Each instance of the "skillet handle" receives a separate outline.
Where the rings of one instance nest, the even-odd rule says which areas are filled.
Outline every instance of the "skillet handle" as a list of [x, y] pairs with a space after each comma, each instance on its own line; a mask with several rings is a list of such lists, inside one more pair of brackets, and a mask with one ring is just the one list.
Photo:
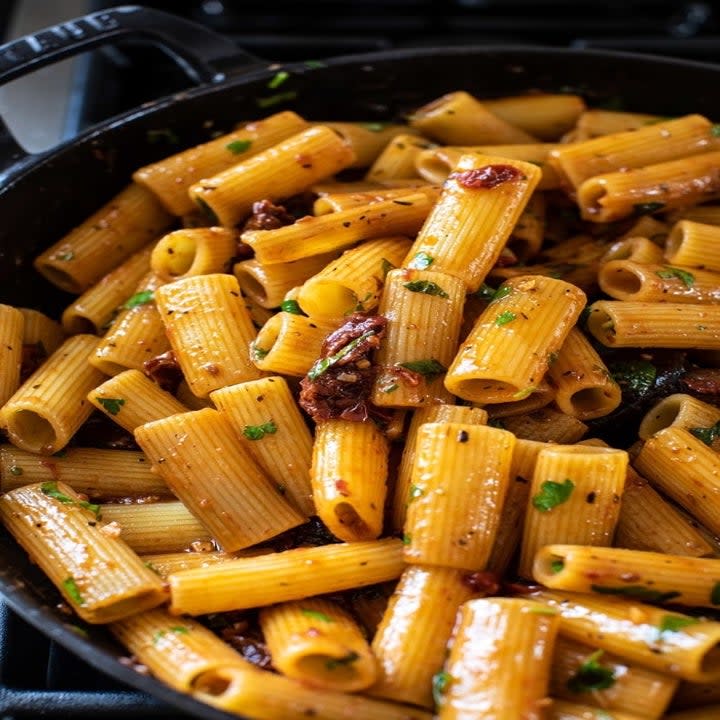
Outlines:
[[[175, 15], [149, 8], [128, 5], [89, 14], [42, 30], [0, 46], [0, 86], [52, 63], [122, 38], [139, 38], [161, 47], [184, 71], [192, 83], [199, 84], [223, 81], [225, 73], [263, 64], [262, 60], [239, 48], [231, 40], [200, 25]], [[0, 118], [0, 171], [24, 158], [28, 155], [14, 139]]]

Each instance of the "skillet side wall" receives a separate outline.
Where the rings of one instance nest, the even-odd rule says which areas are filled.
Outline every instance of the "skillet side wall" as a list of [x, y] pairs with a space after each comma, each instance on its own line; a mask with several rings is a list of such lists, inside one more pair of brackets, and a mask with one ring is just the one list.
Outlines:
[[[275, 91], [265, 87], [278, 68], [227, 79], [220, 85], [194, 89], [154, 103], [95, 128], [53, 152], [32, 158], [7, 172], [0, 186], [0, 302], [37, 307], [57, 318], [70, 297], [52, 288], [30, 267], [32, 258], [93, 212], [129, 181], [131, 173], [138, 167], [210, 138], [217, 130], [226, 131], [241, 120], [255, 119], [282, 109], [292, 109], [312, 120], [334, 119], [383, 120], [398, 119], [415, 107], [451, 90], [464, 89], [481, 96], [497, 96], [533, 90], [578, 92], [592, 105], [620, 101], [622, 109], [670, 115], [698, 112], [720, 122], [720, 67], [640, 56], [532, 48], [456, 48], [400, 51], [328, 60], [325, 67], [311, 69], [301, 64], [286, 66], [292, 77]], [[206, 718], [225, 717], [115, 662], [118, 652], [102, 628], [88, 627], [86, 638], [76, 634], [68, 627], [72, 622], [56, 608], [58, 594], [4, 530], [0, 529], [0, 589], [15, 610], [36, 626], [102, 670]], [[294, 101], [262, 109], [255, 100], [290, 91], [298, 93]]]

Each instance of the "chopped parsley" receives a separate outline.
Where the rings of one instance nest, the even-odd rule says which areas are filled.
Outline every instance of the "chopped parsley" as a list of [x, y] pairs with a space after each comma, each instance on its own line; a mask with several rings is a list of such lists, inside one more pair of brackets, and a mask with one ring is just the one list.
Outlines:
[[304, 66], [309, 69], [317, 69], [327, 67], [327, 64], [321, 61], [317, 60], [308, 60], [303, 62]]
[[301, 614], [307, 617], [329, 623], [334, 622], [331, 617], [324, 613], [323, 612], [311, 609], [301, 608]]
[[444, 670], [433, 675], [432, 682], [432, 693], [435, 704], [438, 706], [443, 702], [445, 694], [449, 688], [453, 680], [452, 676]]
[[266, 434], [275, 434], [278, 428], [274, 421], [271, 420], [267, 422], [259, 425], [246, 425], [243, 429], [243, 436], [248, 439], [253, 441], [262, 439]]
[[393, 383], [383, 388], [382, 387], [381, 392], [388, 394], [394, 392], [399, 389], [399, 385], [397, 383]]
[[292, 299], [282, 301], [280, 305], [280, 309], [285, 312], [292, 314], [300, 315], [304, 315], [297, 301]]
[[432, 265], [434, 261], [433, 257], [424, 251], [419, 251], [411, 260], [408, 265], [409, 268], [417, 269], [421, 270], [426, 269]]
[[219, 225], [219, 218], [215, 212], [206, 201], [205, 199], [199, 196], [194, 197], [196, 203], [200, 208], [207, 218], [210, 223], [214, 225]]
[[408, 494], [408, 503], [410, 503], [424, 494], [424, 489], [417, 485], [411, 484]]
[[410, 533], [403, 533], [401, 540], [403, 545], [407, 546], [411, 544], [412, 540], [412, 537]]
[[560, 558], [551, 560], [550, 565], [551, 572], [554, 574], [560, 573], [564, 568], [564, 561]]
[[496, 317], [495, 321], [495, 325], [500, 326], [506, 325], [513, 321], [517, 318], [516, 314], [510, 311], [505, 311]]
[[99, 504], [91, 503], [87, 501], [79, 501], [77, 504], [81, 507], [90, 511], [99, 519], [101, 512], [101, 507]]
[[710, 594], [710, 602], [714, 605], [720, 605], [720, 582], [716, 582], [713, 587]]
[[276, 73], [267, 84], [267, 88], [272, 89], [276, 89], [286, 82], [291, 75], [286, 71], [281, 70]]
[[252, 349], [252, 353], [255, 359], [260, 360], [264, 358], [268, 355], [270, 351], [269, 349], [265, 349], [257, 345], [253, 344]]
[[541, 486], [540, 492], [533, 496], [532, 503], [535, 508], [542, 512], [548, 512], [557, 506], [566, 502], [570, 497], [576, 485], [569, 479], [565, 479], [562, 483], [551, 481], [544, 481]]
[[547, 358], [547, 366], [550, 367], [558, 360], [559, 356], [559, 352], [555, 351], [548, 353]]
[[322, 358], [316, 361], [309, 371], [307, 376], [311, 380], [315, 380], [321, 375], [347, 355], [365, 339], [376, 334], [374, 331], [369, 331], [353, 340], [333, 355], [327, 358]]
[[43, 494], [56, 500], [64, 504], [75, 504], [75, 500], [69, 496], [63, 493], [58, 489], [56, 480], [43, 483], [42, 484], [40, 489]]
[[134, 294], [121, 306], [125, 309], [131, 309], [135, 307], [147, 304], [154, 300], [154, 292], [151, 290], [145, 290]]
[[360, 123], [360, 126], [369, 131], [374, 132], [381, 132], [391, 125], [390, 123], [384, 122], [368, 122], [366, 123]]
[[507, 285], [501, 285], [495, 292], [492, 297], [492, 302], [497, 301], [502, 299], [512, 293], [512, 287]]
[[73, 601], [79, 605], [84, 605], [85, 601], [74, 578], [71, 576], [62, 581], [62, 586]]
[[715, 124], [711, 127], [710, 131], [712, 136], [715, 137], [720, 137], [720, 124]]
[[400, 363], [400, 366], [424, 376], [429, 379], [446, 372], [446, 368], [441, 363], [435, 359], [425, 359]]
[[259, 108], [263, 109], [296, 99], [297, 95], [297, 91], [287, 91], [263, 98], [256, 98], [256, 104]]
[[639, 397], [643, 397], [654, 387], [657, 375], [657, 369], [653, 364], [645, 360], [637, 360], [612, 363], [610, 368], [611, 376], [620, 386], [624, 393], [627, 389], [634, 396]]
[[479, 289], [475, 293], [476, 296], [482, 299], [491, 301], [494, 297], [496, 290], [484, 282]]
[[226, 145], [226, 149], [232, 153], [238, 155], [246, 152], [250, 148], [252, 144], [252, 140], [236, 140], [231, 142]]
[[63, 261], [69, 261], [74, 260], [75, 256], [74, 252], [70, 251], [69, 251], [56, 256], [58, 260]]
[[124, 399], [118, 398], [102, 398], [96, 395], [96, 399], [101, 406], [110, 414], [114, 416], [118, 414], [121, 408], [126, 402]]
[[568, 679], [567, 684], [568, 689], [576, 693], [580, 693], [606, 689], [611, 687], [615, 684], [616, 680], [613, 669], [609, 667], [601, 665], [599, 660], [605, 651], [599, 650], [589, 656], [587, 660], [581, 664], [575, 673]]
[[347, 666], [355, 662], [360, 658], [359, 654], [354, 651], [350, 651], [347, 655], [339, 658], [332, 658], [327, 660], [325, 664], [326, 669], [330, 670], [334, 670], [340, 667]]
[[395, 268], [395, 267], [390, 261], [385, 258], [381, 258], [381, 270], [383, 279], [385, 279], [389, 271]]
[[632, 205], [637, 215], [642, 215], [651, 214], [660, 210], [664, 208], [666, 204], [659, 202], [649, 202], [645, 203], [639, 203]]
[[663, 279], [678, 279], [682, 281], [685, 286], [689, 288], [693, 286], [695, 279], [693, 274], [679, 268], [672, 267], [668, 267], [662, 270], [656, 271], [657, 276]]
[[716, 439], [720, 436], [720, 421], [711, 427], [703, 427], [689, 428], [689, 432], [710, 447]]
[[686, 617], [675, 615], [664, 615], [661, 619], [659, 626], [660, 633], [671, 632], [676, 632], [688, 626], [699, 623], [698, 619], [691, 617]]
[[619, 595], [646, 602], [656, 603], [667, 602], [675, 598], [680, 597], [681, 593], [676, 591], [663, 592], [640, 585], [633, 585], [614, 587], [601, 586], [593, 584], [590, 590], [602, 594], [606, 594]]
[[10, 474], [14, 476], [19, 476], [23, 475], [23, 469], [18, 466], [14, 465], [9, 468], [9, 470]]
[[404, 287], [412, 292], [421, 293], [436, 296], [443, 298], [448, 298], [449, 296], [447, 292], [434, 282], [426, 280], [419, 280], [406, 283], [402, 286]]
[[522, 389], [513, 394], [512, 399], [518, 401], [516, 400], [521, 400], [525, 399], [538, 390], [537, 386], [529, 386]]

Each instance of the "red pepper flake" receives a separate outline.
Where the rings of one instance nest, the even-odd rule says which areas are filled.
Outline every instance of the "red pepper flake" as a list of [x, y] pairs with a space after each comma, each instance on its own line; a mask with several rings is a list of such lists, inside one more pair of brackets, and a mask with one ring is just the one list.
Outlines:
[[335, 480], [335, 486], [337, 490], [342, 496], [347, 497], [351, 495], [347, 482], [343, 479]]
[[495, 164], [469, 170], [462, 172], [452, 173], [450, 178], [456, 180], [461, 186], [471, 189], [492, 189], [506, 182], [519, 179], [523, 177], [522, 173], [514, 166], [506, 164]]

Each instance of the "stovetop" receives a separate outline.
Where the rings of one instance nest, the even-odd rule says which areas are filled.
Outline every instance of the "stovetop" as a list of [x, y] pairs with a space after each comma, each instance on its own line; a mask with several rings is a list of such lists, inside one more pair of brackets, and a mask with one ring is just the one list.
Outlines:
[[[711, 2], [659, 2], [655, 0], [602, 0], [539, 2], [528, 0], [305, 0], [302, 4], [289, 0], [231, 2], [219, 0], [147, 0], [144, 5], [184, 15], [234, 39], [238, 45], [262, 58], [277, 62], [318, 59], [335, 55], [407, 47], [493, 43], [523, 43], [571, 47], [604, 48], [658, 54], [720, 63], [720, 15]], [[0, 604], [0, 719], [7, 720], [44, 717], [66, 720], [85, 718], [180, 718], [184, 714], [102, 675], [48, 639]], [[159, 51], [129, 43], [85, 54], [75, 62], [63, 135], [69, 138], [85, 127], [159, 96], [185, 88], [187, 79]], [[15, 12], [39, 1], [35, 0], [0, 1], [0, 39]], [[86, 11], [101, 10], [121, 2], [90, 0], [83, 5]]]

